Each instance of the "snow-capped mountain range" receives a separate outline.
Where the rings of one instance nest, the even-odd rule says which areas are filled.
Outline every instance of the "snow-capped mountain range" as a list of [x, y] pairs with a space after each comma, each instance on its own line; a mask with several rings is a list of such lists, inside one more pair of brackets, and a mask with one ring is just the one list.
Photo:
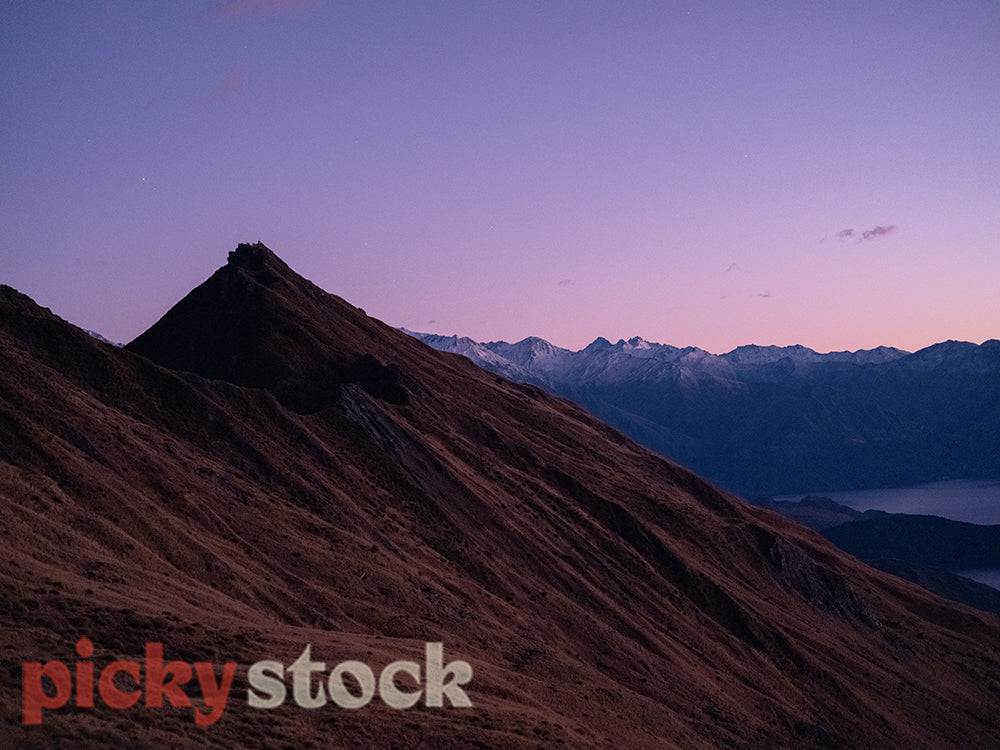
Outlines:
[[599, 337], [579, 352], [561, 348], [535, 336], [516, 342], [478, 342], [469, 338], [405, 331], [436, 349], [464, 355], [480, 366], [512, 380], [538, 385], [575, 401], [645, 444], [702, 472], [711, 479], [746, 495], [892, 486], [946, 478], [1000, 478], [1000, 341], [991, 340], [980, 345], [950, 340], [912, 353], [886, 346], [852, 352], [819, 353], [804, 346], [742, 346], [719, 356], [695, 347], [681, 348], [636, 337], [614, 343]]
[[896, 360], [909, 354], [903, 350], [883, 346], [868, 350], [820, 353], [803, 346], [741, 346], [723, 355], [716, 355], [696, 347], [679, 347], [647, 341], [637, 336], [614, 344], [600, 336], [582, 350], [574, 351], [556, 346], [539, 337], [529, 337], [513, 344], [503, 341], [481, 343], [467, 337], [447, 336], [403, 330], [436, 349], [461, 354], [485, 368], [512, 379], [541, 384], [553, 384], [581, 379], [612, 380], [669, 367], [697, 368], [721, 377], [748, 375], [756, 368], [779, 363], [800, 371], [814, 364], [839, 362], [863, 365], [880, 364]]

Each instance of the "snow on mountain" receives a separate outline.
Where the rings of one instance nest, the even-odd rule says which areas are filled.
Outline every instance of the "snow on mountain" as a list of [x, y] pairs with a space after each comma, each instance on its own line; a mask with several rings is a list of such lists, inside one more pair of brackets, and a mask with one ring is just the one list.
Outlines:
[[913, 370], [931, 370], [943, 367], [953, 368], [959, 366], [968, 367], [975, 358], [978, 353], [986, 352], [989, 356], [987, 362], [993, 365], [1000, 361], [1000, 341], [992, 339], [978, 345], [969, 342], [950, 340], [924, 348], [910, 356], [906, 361], [907, 365]]
[[569, 350], [557, 347], [545, 340], [538, 337], [528, 337], [514, 344], [510, 344], [504, 341], [484, 343], [489, 350], [522, 367], [528, 367], [545, 371], [554, 363], [561, 361], [565, 355], [572, 354]]
[[448, 336], [416, 332], [405, 329], [400, 330], [422, 341], [435, 349], [459, 354], [468, 358], [481, 367], [501, 375], [516, 382], [539, 383], [538, 379], [531, 370], [491, 350], [488, 345], [477, 342], [468, 337]]
[[720, 356], [729, 362], [740, 365], [760, 365], [773, 363], [787, 358], [797, 363], [820, 361], [824, 356], [811, 349], [800, 345], [786, 346], [770, 346], [744, 345]]
[[744, 345], [720, 356], [730, 362], [739, 365], [761, 365], [774, 363], [786, 359], [797, 365], [821, 362], [847, 362], [857, 364], [879, 364], [891, 361], [907, 355], [909, 353], [896, 348], [881, 346], [870, 350], [846, 351], [819, 353], [809, 348], [800, 345], [786, 346], [770, 346]]
[[909, 352], [893, 347], [879, 346], [872, 349], [864, 350], [860, 350], [853, 352], [834, 352], [827, 355], [827, 357], [841, 359], [848, 361], [852, 361], [857, 364], [883, 364], [903, 357], [909, 355]]
[[117, 347], [121, 348], [123, 344], [116, 342], [110, 340], [105, 337], [99, 333], [95, 331], [84, 329], [86, 333], [90, 336], [95, 339], [111, 345]]
[[803, 346], [741, 346], [720, 356], [695, 347], [682, 348], [648, 341], [638, 336], [613, 343], [600, 336], [582, 350], [574, 351], [556, 346], [539, 337], [528, 337], [513, 344], [503, 341], [480, 343], [468, 338], [406, 331], [434, 348], [462, 354], [483, 367], [515, 380], [545, 385], [580, 382], [615, 382], [643, 379], [659, 380], [669, 375], [685, 382], [700, 380], [772, 376], [775, 371], [770, 366], [779, 366], [782, 372], [791, 373], [824, 362], [841, 362], [862, 365], [882, 364], [906, 356], [907, 352], [889, 346], [867, 350], [820, 353]]

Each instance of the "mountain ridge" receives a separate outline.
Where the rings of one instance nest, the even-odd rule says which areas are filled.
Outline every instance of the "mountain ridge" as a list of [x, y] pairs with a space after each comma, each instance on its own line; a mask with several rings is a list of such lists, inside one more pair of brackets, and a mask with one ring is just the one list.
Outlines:
[[[802, 358], [876, 360], [888, 361], [915, 353], [890, 346], [882, 345], [867, 349], [820, 352], [804, 345], [770, 345], [750, 344], [740, 345], [722, 353], [713, 353], [696, 346], [683, 347], [651, 341], [637, 335], [628, 339], [620, 338], [614, 343], [600, 335], [581, 349], [574, 350], [556, 345], [541, 337], [528, 336], [515, 342], [500, 340], [480, 342], [458, 334], [448, 335], [415, 331], [407, 328], [399, 328], [410, 335], [419, 338], [433, 338], [471, 341], [492, 351], [501, 350], [518, 350], [528, 346], [541, 344], [547, 348], [572, 355], [578, 355], [590, 349], [638, 349], [661, 350], [673, 352], [699, 352], [712, 357], [738, 361], [748, 355], [753, 358], [771, 361], [796, 355]], [[949, 340], [925, 347], [917, 351], [958, 344], [978, 346], [969, 342]]]
[[[722, 492], [688, 470], [641, 447], [565, 399], [484, 372], [466, 359], [434, 350], [307, 283], [261, 248], [240, 246], [238, 256], [182, 300], [145, 336], [120, 349], [98, 341], [8, 288], [0, 289], [0, 348], [10, 366], [0, 370], [0, 528], [8, 565], [0, 571], [0, 641], [6, 658], [0, 674], [0, 722], [14, 746], [132, 747], [134, 742], [175, 747], [418, 745], [441, 747], [770, 747], [995, 747], [1000, 690], [1000, 620], [941, 600], [858, 563], [812, 532]], [[93, 640], [97, 665], [141, 656], [144, 642], [163, 642], [169, 658], [238, 663], [236, 695], [245, 695], [245, 667], [261, 658], [293, 661], [307, 642], [326, 661], [358, 657], [380, 664], [423, 652], [424, 642], [441, 641], [447, 653], [472, 664], [471, 709], [253, 710], [235, 697], [217, 725], [195, 729], [188, 710], [138, 706], [128, 710], [50, 709], [41, 728], [19, 725], [20, 663], [75, 658], [73, 645], [83, 634]]]

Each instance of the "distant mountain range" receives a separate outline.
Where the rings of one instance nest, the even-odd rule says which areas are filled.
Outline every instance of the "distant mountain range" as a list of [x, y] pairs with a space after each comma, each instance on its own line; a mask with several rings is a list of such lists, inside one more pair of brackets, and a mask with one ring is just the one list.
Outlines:
[[406, 331], [437, 349], [462, 354], [482, 367], [516, 381], [535, 384], [574, 401], [642, 443], [682, 463], [731, 490], [748, 497], [806, 492], [901, 486], [949, 478], [1000, 479], [1000, 340], [976, 344], [949, 340], [912, 353], [888, 347], [852, 352], [819, 353], [802, 346], [743, 346], [719, 356], [694, 347], [680, 348], [634, 338], [614, 343], [600, 337], [581, 351], [569, 351], [532, 336], [514, 344]]

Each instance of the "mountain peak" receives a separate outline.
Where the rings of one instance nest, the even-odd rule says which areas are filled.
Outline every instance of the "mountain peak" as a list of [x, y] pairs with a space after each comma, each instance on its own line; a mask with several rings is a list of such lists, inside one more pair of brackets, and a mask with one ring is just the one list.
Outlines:
[[398, 368], [389, 368], [380, 360], [410, 338], [366, 316], [361, 310], [324, 291], [296, 273], [261, 242], [240, 244], [221, 268], [168, 311], [159, 321], [125, 347], [163, 366], [245, 386], [267, 388], [287, 407], [302, 413], [314, 412], [339, 400], [341, 386], [350, 383], [362, 384], [369, 391], [396, 404], [405, 401]]
[[275, 262], [284, 263], [265, 245], [259, 241], [255, 243], [240, 243], [235, 250], [230, 252], [227, 258], [227, 262], [232, 265], [247, 267], [259, 267], [268, 262]]
[[726, 360], [736, 364], [747, 365], [759, 365], [772, 363], [787, 359], [798, 362], [816, 361], [824, 356], [809, 348], [798, 344], [786, 346], [769, 345], [765, 346], [752, 344], [740, 346], [720, 356]]
[[240, 243], [235, 250], [228, 254], [226, 267], [229, 271], [243, 272], [255, 281], [265, 286], [271, 286], [280, 279], [292, 277], [297, 278], [302, 282], [311, 286], [310, 282], [300, 277], [271, 250], [261, 242], [251, 243]]
[[599, 351], [614, 348], [610, 341], [604, 337], [599, 336], [582, 351]]

